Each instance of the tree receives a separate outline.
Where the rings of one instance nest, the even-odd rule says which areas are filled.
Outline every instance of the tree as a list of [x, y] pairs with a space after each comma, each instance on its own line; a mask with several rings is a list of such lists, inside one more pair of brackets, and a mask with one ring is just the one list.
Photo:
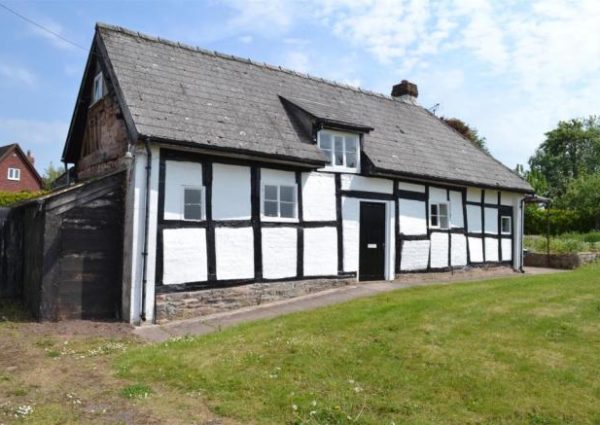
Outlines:
[[63, 174], [63, 170], [59, 168], [54, 166], [51, 161], [47, 168], [46, 168], [42, 177], [44, 189], [48, 190], [52, 189], [52, 185], [55, 180]]
[[600, 172], [590, 175], [582, 175], [571, 181], [568, 186], [565, 193], [561, 198], [557, 200], [557, 205], [565, 209], [576, 210], [584, 217], [591, 219], [594, 224], [596, 229], [600, 229]]
[[546, 139], [529, 160], [530, 170], [538, 179], [543, 178], [546, 183], [546, 191], [543, 195], [557, 198], [565, 194], [570, 182], [582, 175], [591, 175], [600, 171], [600, 117], [591, 116], [585, 119], [573, 119], [569, 121], [559, 121], [557, 128], [545, 133]]
[[475, 145], [487, 153], [490, 153], [487, 147], [486, 138], [480, 136], [475, 128], [472, 128], [463, 121], [459, 119], [455, 118], [451, 118], [441, 117], [443, 121], [458, 132], [469, 140]]

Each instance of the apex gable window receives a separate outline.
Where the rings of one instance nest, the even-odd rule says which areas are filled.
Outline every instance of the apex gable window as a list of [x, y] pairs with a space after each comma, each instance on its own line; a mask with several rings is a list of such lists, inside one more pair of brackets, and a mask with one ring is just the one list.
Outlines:
[[449, 229], [449, 207], [448, 203], [431, 203], [429, 206], [429, 220], [430, 228], [445, 229]]
[[293, 185], [264, 184], [263, 187], [263, 204], [262, 215], [266, 218], [295, 219], [297, 216], [297, 197], [296, 195], [297, 187]]
[[318, 134], [318, 145], [320, 149], [330, 161], [326, 169], [353, 172], [358, 172], [360, 159], [359, 150], [359, 135], [354, 133], [347, 133], [331, 130], [321, 130]]
[[501, 234], [506, 235], [508, 235], [512, 233], [512, 221], [510, 216], [501, 216]]
[[104, 85], [103, 75], [100, 71], [95, 77], [93, 82], [92, 97], [92, 104], [96, 103], [98, 101], [103, 98], [105, 94]]
[[20, 179], [20, 172], [21, 170], [17, 168], [8, 168], [8, 171], [7, 176], [8, 180], [19, 181]]
[[204, 217], [203, 204], [203, 188], [199, 187], [183, 187], [183, 219], [193, 221], [201, 221]]

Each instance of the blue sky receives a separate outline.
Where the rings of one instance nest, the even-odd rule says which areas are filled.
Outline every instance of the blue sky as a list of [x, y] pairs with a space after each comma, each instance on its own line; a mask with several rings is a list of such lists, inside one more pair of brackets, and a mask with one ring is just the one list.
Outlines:
[[418, 84], [420, 105], [430, 107], [439, 103], [438, 115], [461, 118], [487, 138], [491, 153], [510, 167], [526, 162], [549, 130], [560, 120], [600, 113], [600, 1], [549, 0], [525, 2], [510, 0], [499, 2], [488, 0], [443, 1], [401, 0], [324, 0], [282, 1], [278, 0], [166, 1], [24, 1], [0, 0], [4, 4], [86, 49], [80, 49], [28, 24], [0, 7], [0, 144], [18, 142], [35, 155], [37, 168], [42, 171], [52, 162], [58, 165], [96, 21], [100, 21], [210, 49], [263, 61], [388, 94], [394, 84], [406, 78]]

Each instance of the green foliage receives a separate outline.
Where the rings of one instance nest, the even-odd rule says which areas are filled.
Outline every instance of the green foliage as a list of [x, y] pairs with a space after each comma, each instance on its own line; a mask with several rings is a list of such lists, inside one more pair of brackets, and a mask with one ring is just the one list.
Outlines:
[[600, 349], [600, 266], [594, 265], [570, 272], [524, 277], [510, 277], [491, 281], [409, 289], [384, 294], [325, 308], [247, 324], [202, 337], [177, 339], [161, 344], [147, 345], [122, 353], [116, 365], [120, 376], [133, 382], [161, 386], [161, 395], [172, 394], [182, 399], [200, 394], [215, 414], [257, 424], [359, 424], [570, 423], [592, 424], [600, 422], [600, 388], [598, 384], [598, 353]]
[[575, 210], [581, 215], [584, 220], [594, 222], [594, 229], [600, 229], [600, 172], [590, 175], [583, 175], [570, 182], [564, 195], [557, 200], [557, 205], [566, 209]]
[[548, 231], [552, 235], [557, 235], [570, 232], [576, 232], [585, 233], [594, 228], [594, 220], [577, 210], [550, 208], [548, 209], [540, 208], [534, 205], [527, 205], [525, 213], [525, 233], [535, 235], [545, 235]]
[[557, 128], [546, 133], [546, 139], [540, 146], [529, 160], [530, 171], [534, 182], [542, 178], [546, 183], [544, 192], [538, 192], [542, 195], [557, 198], [565, 194], [571, 181], [583, 175], [590, 175], [600, 172], [600, 117], [591, 116], [584, 119], [573, 119], [569, 121], [560, 121]]
[[488, 153], [490, 152], [487, 147], [486, 138], [479, 135], [477, 130], [469, 126], [463, 121], [459, 119], [455, 118], [450, 118], [440, 117], [443, 121], [462, 135], [468, 139], [476, 146]]
[[51, 161], [49, 165], [45, 170], [42, 177], [44, 189], [48, 190], [52, 189], [52, 186], [55, 180], [63, 174], [63, 169], [62, 171], [59, 167], [55, 167]]
[[4, 192], [0, 191], [0, 207], [7, 207], [22, 201], [42, 196], [46, 193], [45, 191], [31, 192], [26, 191], [18, 192]]

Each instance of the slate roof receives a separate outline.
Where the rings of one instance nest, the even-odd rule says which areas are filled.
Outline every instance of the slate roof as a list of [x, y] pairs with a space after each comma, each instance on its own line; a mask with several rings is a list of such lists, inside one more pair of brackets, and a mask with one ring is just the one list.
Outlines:
[[282, 158], [309, 164], [323, 164], [324, 158], [309, 136], [298, 130], [280, 98], [286, 99], [315, 116], [374, 128], [364, 135], [364, 152], [373, 166], [373, 172], [530, 192], [531, 188], [525, 181], [499, 162], [476, 147], [424, 108], [407, 104], [396, 99], [272, 66], [151, 37], [117, 27], [98, 24], [97, 31], [122, 94], [122, 102], [129, 111], [138, 134], [162, 141], [248, 153], [257, 156]]

